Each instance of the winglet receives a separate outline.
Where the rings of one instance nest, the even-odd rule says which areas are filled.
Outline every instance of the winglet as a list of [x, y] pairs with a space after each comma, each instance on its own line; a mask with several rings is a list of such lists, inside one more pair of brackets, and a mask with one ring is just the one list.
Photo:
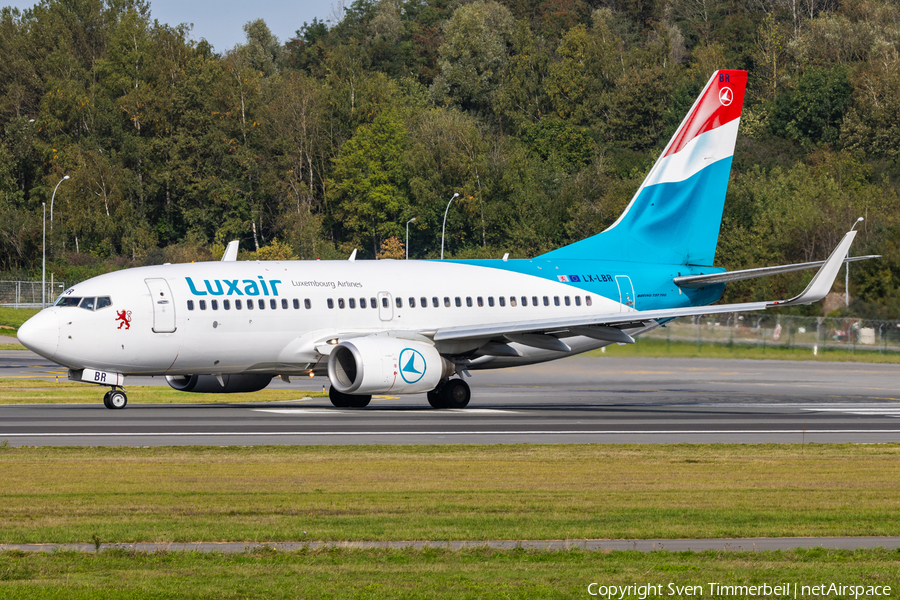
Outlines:
[[223, 255], [221, 261], [226, 262], [233, 262], [237, 260], [239, 245], [239, 240], [234, 240], [229, 242]]
[[846, 234], [839, 244], [816, 274], [803, 292], [790, 300], [770, 302], [767, 306], [787, 306], [814, 303], [824, 298], [830, 290], [841, 266], [857, 233], [852, 230]]

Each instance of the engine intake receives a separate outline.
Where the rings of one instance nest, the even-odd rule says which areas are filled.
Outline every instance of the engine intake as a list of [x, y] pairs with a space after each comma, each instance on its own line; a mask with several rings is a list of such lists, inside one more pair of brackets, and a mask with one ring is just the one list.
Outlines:
[[455, 371], [455, 365], [443, 358], [433, 346], [422, 342], [392, 338], [373, 336], [353, 339], [336, 344], [329, 357], [328, 372], [331, 385], [340, 392], [350, 394], [398, 393], [403, 394], [419, 393], [433, 390], [443, 378], [450, 377]]
[[220, 384], [217, 378], [212, 375], [186, 375], [166, 376], [166, 380], [170, 387], [179, 391], [201, 393], [232, 393], [253, 392], [261, 390], [271, 382], [273, 375], [263, 374], [222, 374], [224, 385]]

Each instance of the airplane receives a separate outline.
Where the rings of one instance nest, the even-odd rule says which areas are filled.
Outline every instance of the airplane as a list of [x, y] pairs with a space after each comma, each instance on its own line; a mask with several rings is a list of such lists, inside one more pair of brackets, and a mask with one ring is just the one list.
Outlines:
[[[464, 408], [470, 401], [469, 372], [551, 361], [609, 345], [633, 343], [638, 336], [679, 317], [815, 303], [827, 295], [857, 233], [851, 229], [825, 261], [728, 272], [713, 263], [747, 80], [747, 71], [717, 70], [712, 76], [620, 217], [606, 231], [530, 259], [371, 261], [313, 261], [237, 261], [238, 242], [231, 241], [221, 261], [140, 267], [106, 274], [76, 284], [18, 329], [18, 339], [30, 350], [69, 369], [68, 379], [108, 386], [103, 405], [119, 410], [128, 404], [123, 382], [127, 376], [165, 376], [169, 386], [181, 391], [223, 393], [259, 391], [278, 376], [328, 376], [331, 403], [338, 408], [367, 406], [373, 394], [427, 394], [428, 404], [437, 409]], [[717, 305], [727, 282], [816, 267], [818, 271], [803, 293], [789, 300]]]

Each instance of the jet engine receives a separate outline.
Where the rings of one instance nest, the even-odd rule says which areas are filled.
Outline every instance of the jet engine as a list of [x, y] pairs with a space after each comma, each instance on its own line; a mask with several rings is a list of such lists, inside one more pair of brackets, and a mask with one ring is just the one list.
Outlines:
[[273, 375], [261, 374], [223, 374], [221, 378], [224, 385], [213, 375], [186, 375], [166, 376], [167, 383], [174, 389], [186, 392], [209, 393], [229, 393], [252, 392], [258, 391], [264, 388], [271, 382]]
[[337, 344], [329, 355], [328, 372], [332, 387], [342, 393], [362, 395], [381, 393], [419, 393], [433, 390], [441, 380], [453, 374], [456, 366], [443, 358], [433, 346], [423, 342], [378, 336], [351, 339]]

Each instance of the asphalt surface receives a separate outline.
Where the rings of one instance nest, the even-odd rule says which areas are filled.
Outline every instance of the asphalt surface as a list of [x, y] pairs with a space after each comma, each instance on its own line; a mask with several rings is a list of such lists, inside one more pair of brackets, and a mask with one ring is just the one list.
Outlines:
[[467, 548], [526, 549], [553, 551], [576, 549], [591, 551], [617, 550], [652, 551], [702, 551], [713, 550], [738, 551], [790, 550], [797, 548], [857, 549], [864, 548], [878, 548], [893, 549], [900, 548], [900, 537], [838, 537], [800, 538], [796, 538], [677, 539], [591, 540], [498, 540], [476, 541], [395, 541], [281, 542], [213, 542], [100, 544], [99, 548], [93, 544], [0, 544], [0, 551], [9, 550], [32, 552], [79, 551], [88, 552], [121, 549], [138, 552], [196, 552], [230, 554], [247, 552], [265, 548], [286, 551], [335, 548], [356, 549], [419, 549], [432, 548], [458, 550]]
[[[98, 387], [97, 404], [0, 406], [0, 439], [15, 445], [131, 445], [394, 444], [475, 443], [696, 443], [721, 442], [756, 443], [850, 442], [900, 442], [900, 365], [801, 362], [676, 359], [621, 359], [605, 357], [577, 357], [545, 364], [499, 371], [474, 372], [469, 380], [474, 395], [468, 409], [433, 411], [423, 395], [376, 397], [366, 409], [334, 409], [326, 398], [302, 399], [306, 390], [322, 391], [323, 379], [299, 379], [287, 384], [276, 379], [271, 385], [298, 391], [295, 403], [190, 405], [190, 394], [185, 394], [185, 405], [130, 404], [121, 412], [102, 407], [102, 389]], [[0, 351], [0, 376], [65, 380], [65, 370], [28, 352]], [[163, 378], [128, 378], [127, 385], [165, 385]]]

